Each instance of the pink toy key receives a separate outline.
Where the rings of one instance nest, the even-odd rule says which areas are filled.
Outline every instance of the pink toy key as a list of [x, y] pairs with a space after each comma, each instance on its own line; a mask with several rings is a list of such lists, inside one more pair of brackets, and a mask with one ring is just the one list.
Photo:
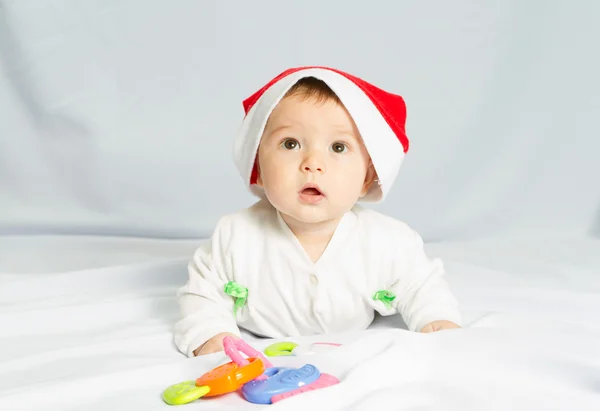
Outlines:
[[295, 390], [276, 395], [271, 398], [271, 402], [274, 403], [299, 394], [309, 391], [315, 390], [332, 386], [339, 383], [339, 379], [332, 375], [324, 373], [321, 373], [319, 378], [315, 381], [311, 383], [305, 385]]
[[[253, 348], [242, 339], [235, 340], [232, 336], [228, 336], [223, 339], [224, 353], [235, 363], [241, 367], [245, 366], [249, 363], [247, 359], [243, 358], [240, 352], [249, 357], [257, 357], [261, 359], [266, 369], [274, 366], [271, 364], [262, 353]], [[267, 378], [267, 376], [263, 374], [256, 378], [256, 380], [262, 380]]]

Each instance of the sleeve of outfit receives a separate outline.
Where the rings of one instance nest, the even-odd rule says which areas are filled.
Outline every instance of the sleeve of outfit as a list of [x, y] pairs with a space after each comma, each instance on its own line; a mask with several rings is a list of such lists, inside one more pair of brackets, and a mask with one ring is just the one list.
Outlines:
[[408, 246], [405, 253], [397, 253], [404, 261], [398, 263], [404, 268], [390, 290], [396, 295], [395, 304], [395, 309], [400, 313], [408, 327], [412, 331], [419, 331], [430, 322], [438, 320], [446, 320], [461, 325], [461, 316], [458, 303], [444, 278], [445, 271], [440, 259], [429, 259], [425, 252], [422, 239], [415, 231], [410, 230]]
[[210, 240], [197, 249], [192, 260], [188, 266], [188, 282], [176, 292], [182, 318], [175, 324], [174, 335], [174, 343], [180, 351], [190, 357], [194, 356], [193, 351], [216, 334], [227, 332], [240, 335], [240, 331], [237, 325], [234, 315], [234, 299], [224, 292], [225, 285], [229, 281], [226, 274], [229, 266], [227, 247], [229, 240], [228, 230], [223, 229], [223, 219], [218, 224]]

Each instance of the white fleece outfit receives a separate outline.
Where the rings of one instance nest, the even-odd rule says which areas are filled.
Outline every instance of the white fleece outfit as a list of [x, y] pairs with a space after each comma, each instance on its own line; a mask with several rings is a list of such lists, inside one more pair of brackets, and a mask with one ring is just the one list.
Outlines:
[[[240, 328], [265, 337], [277, 338], [334, 333], [366, 329], [374, 318], [375, 310], [384, 316], [400, 313], [410, 330], [417, 331], [433, 320], [449, 320], [460, 325], [461, 319], [458, 304], [443, 277], [444, 271], [441, 260], [426, 257], [421, 237], [404, 223], [358, 205], [344, 215], [324, 253], [316, 263], [312, 262], [277, 210], [265, 199], [248, 208], [220, 219], [210, 241], [199, 247], [189, 265], [189, 278], [187, 284], [179, 290], [177, 296], [183, 318], [175, 326], [174, 340], [179, 350], [189, 356], [208, 339], [221, 332], [239, 333]], [[225, 285], [232, 281], [248, 289], [246, 304], [234, 314], [234, 298], [225, 292]], [[374, 294], [385, 289], [396, 296], [391, 302], [373, 299]]]

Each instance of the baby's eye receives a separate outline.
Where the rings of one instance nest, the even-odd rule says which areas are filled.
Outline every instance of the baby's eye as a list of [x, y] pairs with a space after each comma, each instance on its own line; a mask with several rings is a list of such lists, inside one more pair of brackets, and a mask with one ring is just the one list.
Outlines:
[[285, 139], [282, 143], [282, 147], [283, 147], [288, 150], [294, 150], [298, 148], [299, 147], [299, 143], [298, 141], [294, 139], [288, 138], [289, 139]]
[[347, 150], [347, 146], [345, 144], [338, 142], [336, 142], [331, 146], [332, 150], [336, 153], [342, 153], [346, 151]]

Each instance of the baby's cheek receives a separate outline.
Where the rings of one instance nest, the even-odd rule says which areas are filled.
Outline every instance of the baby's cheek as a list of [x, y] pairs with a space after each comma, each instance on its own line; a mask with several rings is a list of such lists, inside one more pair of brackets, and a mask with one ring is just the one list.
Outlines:
[[361, 174], [354, 171], [350, 173], [346, 173], [338, 178], [335, 186], [340, 193], [344, 195], [349, 200], [355, 201], [359, 195], [362, 188], [364, 182], [364, 178]]

